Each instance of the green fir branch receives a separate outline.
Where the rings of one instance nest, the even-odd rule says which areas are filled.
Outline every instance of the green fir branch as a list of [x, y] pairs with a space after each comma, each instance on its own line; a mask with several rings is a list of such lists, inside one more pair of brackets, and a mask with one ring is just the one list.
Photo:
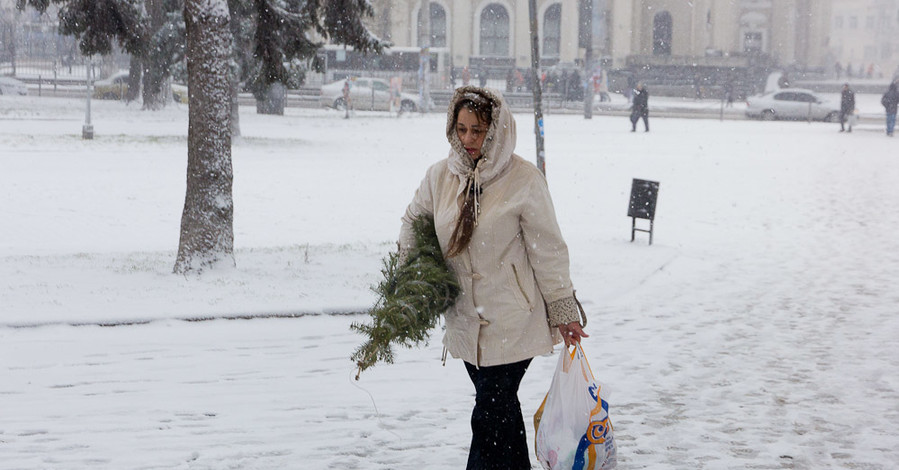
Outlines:
[[445, 262], [431, 217], [422, 216], [414, 220], [412, 228], [415, 238], [415, 247], [410, 250], [403, 265], [399, 266], [399, 252], [391, 253], [383, 260], [382, 279], [373, 290], [379, 297], [369, 314], [371, 323], [352, 323], [351, 328], [367, 337], [366, 341], [356, 349], [351, 358], [358, 365], [357, 380], [362, 372], [379, 362], [394, 363], [394, 357], [391, 343], [410, 348], [427, 342], [430, 330], [435, 327], [441, 315], [453, 305], [459, 292], [458, 283]]

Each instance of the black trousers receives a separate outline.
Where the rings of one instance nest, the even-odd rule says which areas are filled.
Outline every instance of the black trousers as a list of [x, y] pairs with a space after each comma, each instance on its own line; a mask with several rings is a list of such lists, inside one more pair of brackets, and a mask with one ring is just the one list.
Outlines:
[[520, 383], [531, 361], [527, 360], [515, 363], [497, 366], [478, 368], [466, 362], [465, 366], [476, 390], [476, 400], [471, 419], [472, 437], [467, 470], [527, 470], [531, 468], [525, 427], [517, 394]]
[[642, 118], [644, 125], [645, 131], [649, 131], [648, 116], [649, 115], [641, 114], [639, 115], [632, 115], [631, 117], [632, 127], [632, 131], [635, 131], [638, 122]]
[[[839, 115], [839, 119], [841, 126], [841, 130], [845, 130], [845, 123], [847, 122], [848, 118], [852, 113], [852, 111], [847, 112], [841, 111]], [[851, 124], [849, 127], [850, 131], [851, 129]]]

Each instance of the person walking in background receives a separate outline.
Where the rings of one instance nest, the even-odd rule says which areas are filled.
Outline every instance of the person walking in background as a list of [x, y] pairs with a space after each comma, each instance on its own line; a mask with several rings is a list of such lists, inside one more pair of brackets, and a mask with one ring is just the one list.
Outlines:
[[487, 83], [488, 77], [488, 73], [489, 73], [486, 68], [481, 67], [479, 70], [478, 75], [479, 83], [480, 87], [485, 87]]
[[584, 99], [584, 84], [581, 79], [580, 74], [576, 68], [569, 77], [569, 101], [580, 101]]
[[897, 106], [899, 106], [899, 90], [897, 90], [897, 84], [894, 82], [889, 85], [889, 89], [882, 97], [881, 102], [885, 109], [886, 113], [886, 135], [892, 137], [896, 121], [897, 111]]
[[519, 92], [523, 91], [524, 86], [525, 82], [525, 78], [522, 74], [520, 70], [516, 68], [514, 71], [514, 91]]
[[403, 111], [402, 108], [401, 98], [402, 88], [402, 76], [396, 76], [391, 78], [390, 79], [390, 93], [391, 97], [390, 108], [390, 112], [397, 112], [398, 117]]
[[[847, 118], [853, 114], [855, 107], [855, 94], [850, 88], [849, 83], [844, 83], [841, 94], [841, 104], [839, 118], [841, 127], [840, 132], [846, 131], [845, 125]], [[852, 132], [852, 125], [850, 121], [848, 128], [848, 132]]]
[[349, 119], [350, 115], [350, 110], [352, 106], [351, 91], [352, 84], [351, 86], [350, 76], [345, 79], [344, 85], [342, 89], [342, 93], [344, 101], [345, 111], [345, 119]]
[[558, 224], [546, 180], [536, 166], [514, 153], [517, 128], [510, 108], [498, 91], [471, 86], [457, 89], [449, 105], [445, 130], [450, 146], [449, 156], [430, 166], [403, 217], [400, 238], [400, 258], [416, 245], [412, 224], [420, 216], [431, 216], [449, 269], [454, 273], [461, 290], [453, 306], [444, 314], [445, 330], [443, 345], [454, 358], [462, 359], [475, 389], [475, 403], [471, 418], [472, 437], [467, 470], [531, 470], [527, 435], [518, 395], [519, 385], [533, 357], [551, 352], [555, 343], [571, 345], [588, 336], [581, 327], [581, 315], [570, 278], [568, 249]]
[[694, 74], [693, 83], [694, 90], [695, 96], [695, 100], [703, 100], [702, 78], [698, 72]]
[[734, 95], [734, 88], [733, 83], [729, 78], [724, 86], [724, 96], [726, 103], [727, 108], [733, 107]]
[[634, 97], [633, 98], [632, 111], [630, 117], [632, 128], [631, 132], [635, 132], [637, 123], [642, 117], [644, 124], [645, 132], [649, 132], [648, 115], [648, 102], [649, 94], [643, 83], [638, 83], [633, 92]]

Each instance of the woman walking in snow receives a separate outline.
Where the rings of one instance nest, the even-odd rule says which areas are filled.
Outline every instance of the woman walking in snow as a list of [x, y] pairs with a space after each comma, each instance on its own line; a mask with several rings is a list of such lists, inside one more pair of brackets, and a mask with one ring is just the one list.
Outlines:
[[442, 251], [461, 289], [454, 305], [445, 314], [446, 329], [443, 344], [452, 357], [462, 359], [476, 390], [476, 399], [471, 419], [472, 437], [467, 469], [530, 470], [528, 443], [517, 393], [520, 382], [533, 357], [551, 352], [554, 345], [564, 340], [567, 346], [587, 336], [582, 329], [581, 318], [570, 279], [568, 251], [559, 229], [545, 178], [535, 166], [514, 153], [517, 131], [511, 111], [498, 91], [470, 86], [457, 89], [448, 108], [446, 134], [451, 148], [449, 156], [430, 167], [405, 214], [400, 235], [400, 257], [415, 244], [411, 225], [418, 216], [432, 216]]

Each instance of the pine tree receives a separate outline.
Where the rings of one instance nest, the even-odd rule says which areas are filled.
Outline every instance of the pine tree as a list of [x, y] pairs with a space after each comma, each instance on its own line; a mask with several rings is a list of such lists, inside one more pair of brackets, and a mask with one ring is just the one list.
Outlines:
[[362, 17], [375, 15], [369, 0], [252, 0], [254, 13], [256, 17], [253, 54], [255, 65], [249, 72], [248, 83], [257, 99], [265, 99], [272, 84], [279, 83], [285, 86], [291, 85], [291, 74], [286, 65], [315, 58], [316, 52], [322, 44], [311, 40], [308, 33], [314, 32], [337, 43], [350, 45], [361, 51], [380, 52], [390, 44], [381, 40], [368, 30], [362, 22]]
[[161, 109], [171, 100], [169, 82], [174, 65], [185, 58], [185, 26], [183, 18], [183, 0], [144, 0], [148, 19], [148, 28], [150, 32], [144, 52], [138, 59], [143, 63], [143, 109], [156, 110]]
[[412, 222], [416, 245], [408, 253], [404, 260], [400, 260], [399, 252], [390, 253], [383, 261], [383, 280], [373, 289], [379, 298], [369, 313], [371, 324], [353, 323], [350, 328], [367, 336], [367, 340], [355, 351], [351, 358], [358, 365], [357, 380], [362, 372], [379, 362], [393, 363], [394, 359], [391, 343], [409, 348], [427, 342], [430, 330], [436, 326], [440, 316], [453, 305], [459, 292], [458, 283], [446, 264], [437, 237], [432, 217], [421, 217]]
[[21, 10], [28, 4], [41, 13], [46, 12], [51, 2], [62, 5], [59, 12], [59, 33], [65, 35], [73, 35], [79, 39], [79, 48], [83, 55], [101, 54], [106, 55], [112, 51], [112, 40], [116, 38], [124, 50], [133, 55], [140, 55], [144, 52], [148, 31], [147, 19], [143, 9], [142, 0], [17, 0], [17, 8]]
[[129, 83], [129, 99], [136, 98], [139, 80], [143, 83], [144, 109], [159, 110], [168, 102], [166, 83], [174, 63], [183, 59], [184, 38], [181, 0], [17, 0], [17, 7], [21, 9], [28, 4], [44, 14], [51, 2], [60, 5], [58, 17], [60, 34], [74, 36], [79, 39], [79, 48], [83, 55], [106, 55], [112, 52], [113, 41], [117, 41], [122, 48], [132, 56], [131, 79]]
[[[374, 14], [371, 5], [365, 0], [185, 0], [181, 22], [174, 13], [182, 0], [152, 0], [154, 14], [164, 10], [168, 20], [155, 30], [150, 25], [144, 0], [17, 0], [18, 9], [29, 5], [44, 13], [51, 3], [62, 5], [59, 13], [61, 34], [77, 36], [83, 54], [109, 54], [114, 38], [133, 56], [151, 60], [160, 67], [145, 70], [153, 87], [160, 84], [182, 52], [185, 37], [190, 91], [187, 188], [181, 224], [181, 235], [174, 271], [181, 273], [201, 270], [224, 262], [233, 265], [233, 219], [231, 145], [231, 122], [236, 121], [236, 97], [237, 69], [265, 88], [277, 82], [287, 85], [288, 76], [284, 64], [293, 60], [312, 58], [320, 45], [307, 39], [307, 34], [313, 31], [324, 37], [352, 45], [358, 49], [378, 51], [387, 46], [362, 25], [361, 16]], [[248, 31], [252, 27], [255, 42], [252, 60], [256, 67], [238, 67], [244, 57], [234, 52], [234, 46], [245, 46]], [[223, 63], [220, 55], [223, 50], [227, 54]], [[224, 124], [228, 136], [221, 133]]]
[[[245, 83], [258, 99], [264, 98], [273, 84], [279, 83], [285, 86], [300, 86], [293, 78], [299, 74], [300, 63], [316, 58], [316, 52], [322, 44], [309, 38], [311, 32], [337, 43], [349, 45], [360, 51], [380, 52], [390, 44], [378, 38], [364, 26], [361, 18], [375, 15], [369, 0], [227, 0], [234, 42], [232, 70], [235, 75], [232, 80], [234, 86], [241, 82]], [[142, 64], [144, 109], [159, 109], [168, 101], [163, 87], [175, 64], [184, 58], [185, 40], [183, 14], [183, 0], [17, 0], [17, 7], [21, 9], [29, 4], [43, 14], [51, 3], [60, 5], [60, 34], [77, 36], [81, 52], [86, 55], [110, 54], [114, 40]]]

